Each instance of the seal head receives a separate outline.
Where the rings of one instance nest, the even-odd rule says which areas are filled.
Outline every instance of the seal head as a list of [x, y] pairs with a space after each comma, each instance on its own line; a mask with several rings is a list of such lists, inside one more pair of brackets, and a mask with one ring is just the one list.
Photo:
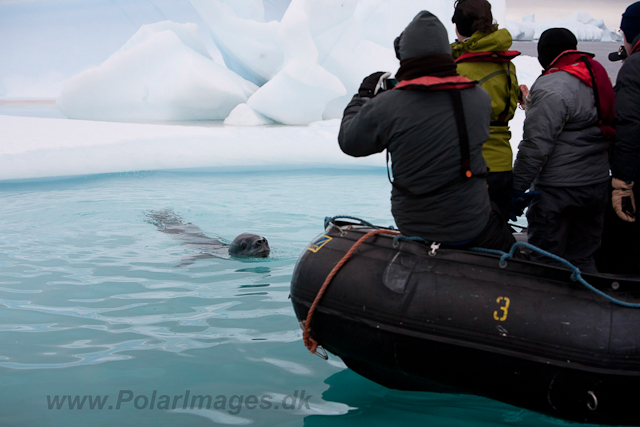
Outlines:
[[255, 234], [243, 233], [235, 238], [229, 247], [229, 255], [236, 257], [268, 257], [270, 253], [270, 248], [266, 238]]

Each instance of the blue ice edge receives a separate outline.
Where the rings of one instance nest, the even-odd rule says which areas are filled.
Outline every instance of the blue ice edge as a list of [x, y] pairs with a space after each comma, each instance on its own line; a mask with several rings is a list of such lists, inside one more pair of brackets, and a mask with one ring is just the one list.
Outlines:
[[224, 166], [193, 168], [159, 169], [119, 172], [77, 175], [54, 176], [50, 177], [26, 178], [0, 180], [0, 190], [4, 187], [15, 188], [15, 185], [45, 183], [64, 181], [83, 181], [88, 182], [111, 177], [118, 177], [148, 175], [148, 176], [177, 174], [186, 175], [211, 174], [264, 174], [295, 173], [299, 172], [312, 173], [333, 170], [339, 170], [343, 173], [350, 173], [357, 174], [365, 172], [378, 172], [386, 175], [386, 168], [382, 166], [359, 165], [347, 164], [343, 165], [335, 164], [326, 165], [320, 164], [306, 164], [304, 165], [258, 165], [236, 166]]

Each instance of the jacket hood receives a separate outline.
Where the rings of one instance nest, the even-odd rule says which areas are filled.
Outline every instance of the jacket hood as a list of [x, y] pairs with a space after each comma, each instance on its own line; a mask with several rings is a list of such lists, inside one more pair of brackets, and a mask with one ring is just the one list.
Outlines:
[[632, 48], [632, 50], [631, 54], [634, 54], [640, 51], [640, 33], [634, 40], [631, 44]]
[[476, 32], [468, 39], [451, 44], [452, 51], [454, 58], [456, 58], [468, 52], [500, 52], [509, 50], [512, 45], [512, 37], [507, 29], [499, 29], [491, 33], [482, 33]]
[[447, 31], [439, 19], [429, 11], [420, 11], [414, 18], [400, 35], [393, 41], [397, 59], [402, 60], [436, 54], [450, 54], [451, 52]]

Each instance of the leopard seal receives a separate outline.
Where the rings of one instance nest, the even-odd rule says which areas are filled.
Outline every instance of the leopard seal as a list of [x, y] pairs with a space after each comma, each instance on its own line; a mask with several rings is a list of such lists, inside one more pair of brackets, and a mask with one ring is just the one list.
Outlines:
[[267, 239], [260, 235], [249, 233], [243, 233], [237, 236], [230, 244], [220, 239], [206, 236], [202, 230], [194, 224], [185, 222], [182, 218], [171, 209], [162, 209], [164, 210], [146, 212], [147, 221], [157, 227], [159, 231], [170, 235], [176, 239], [199, 250], [200, 254], [192, 256], [183, 261], [182, 265], [192, 264], [195, 260], [214, 257], [225, 258], [231, 257], [240, 258], [265, 258], [269, 256], [270, 248]]

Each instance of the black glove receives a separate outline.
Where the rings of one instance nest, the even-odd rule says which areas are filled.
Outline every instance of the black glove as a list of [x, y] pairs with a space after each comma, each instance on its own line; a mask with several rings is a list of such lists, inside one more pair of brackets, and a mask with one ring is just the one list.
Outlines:
[[382, 81], [392, 74], [388, 72], [376, 72], [365, 78], [361, 84], [358, 92], [358, 96], [363, 97], [373, 98], [381, 89]]
[[531, 191], [527, 192], [516, 190], [511, 190], [511, 205], [509, 211], [509, 217], [512, 221], [516, 221], [518, 216], [523, 215], [524, 209], [530, 204], [532, 200], [540, 195], [542, 191]]

